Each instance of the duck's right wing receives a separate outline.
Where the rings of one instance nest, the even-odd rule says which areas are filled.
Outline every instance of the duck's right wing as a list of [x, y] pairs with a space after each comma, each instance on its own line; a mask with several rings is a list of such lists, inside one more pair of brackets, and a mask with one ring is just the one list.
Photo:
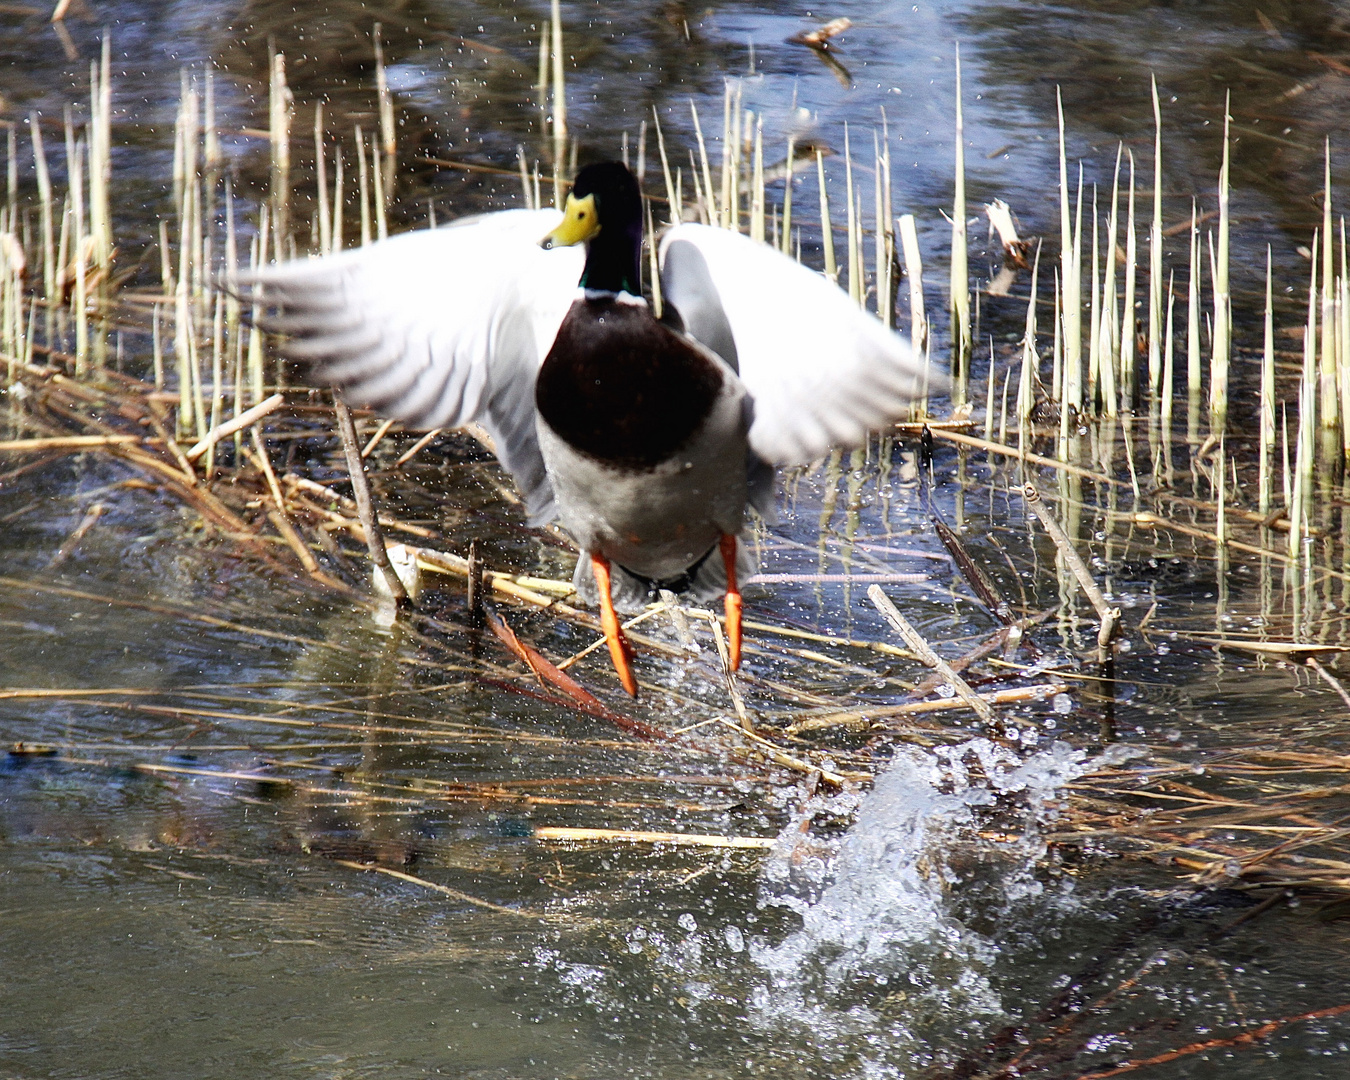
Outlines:
[[450, 428], [478, 420], [493, 434], [498, 456], [522, 492], [532, 524], [553, 517], [553, 497], [537, 444], [534, 397], [536, 374], [576, 293], [585, 253], [579, 248], [541, 249], [538, 242], [561, 220], [557, 210], [513, 210], [462, 220], [445, 227], [405, 234], [328, 257], [297, 260], [234, 279], [233, 289], [259, 284], [268, 310], [263, 326], [288, 335], [281, 349], [288, 356], [313, 363], [317, 379], [341, 388], [349, 400], [417, 428]]
[[869, 431], [883, 431], [905, 415], [927, 380], [934, 391], [946, 384], [942, 375], [929, 375], [906, 341], [856, 305], [838, 286], [766, 245], [732, 231], [695, 224], [679, 224], [666, 231], [660, 243], [663, 296], [678, 310], [684, 329], [735, 367], [754, 400], [754, 414], [749, 433], [750, 446], [763, 461], [780, 466], [804, 465], [833, 449], [863, 446]]

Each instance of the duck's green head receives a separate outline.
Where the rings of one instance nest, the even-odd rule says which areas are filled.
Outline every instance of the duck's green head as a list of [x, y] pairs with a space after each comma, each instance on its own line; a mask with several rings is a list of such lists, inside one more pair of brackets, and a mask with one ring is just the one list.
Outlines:
[[642, 235], [641, 195], [635, 179], [626, 166], [619, 162], [607, 162], [587, 166], [578, 173], [565, 205], [563, 221], [540, 242], [544, 249], [588, 243], [587, 263], [580, 282], [583, 288], [640, 295], [639, 257]]

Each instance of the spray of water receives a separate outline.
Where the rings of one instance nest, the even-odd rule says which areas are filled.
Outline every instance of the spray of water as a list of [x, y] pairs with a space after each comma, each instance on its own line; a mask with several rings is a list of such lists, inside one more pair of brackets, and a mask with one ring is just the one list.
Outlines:
[[[901, 754], [858, 805], [854, 824], [832, 849], [806, 848], [799, 822], [787, 828], [765, 872], [761, 904], [788, 907], [800, 916], [801, 927], [776, 944], [752, 943], [750, 954], [765, 976], [751, 994], [751, 1019], [761, 1029], [808, 1031], [823, 1055], [850, 1061], [866, 1075], [907, 1075], [909, 1067], [932, 1063], [934, 1045], [960, 1045], [982, 1036], [1007, 1015], [989, 975], [1000, 950], [995, 937], [975, 932], [958, 917], [960, 893], [972, 884], [960, 853], [981, 850], [975, 827], [997, 814], [1002, 839], [991, 891], [989, 860], [978, 860], [984, 909], [992, 901], [1007, 910], [1044, 896], [1036, 869], [1046, 850], [1039, 834], [1059, 789], [1097, 763], [1062, 743], [1024, 758], [983, 738], [955, 746]], [[850, 810], [821, 799], [803, 810], [806, 816]]]

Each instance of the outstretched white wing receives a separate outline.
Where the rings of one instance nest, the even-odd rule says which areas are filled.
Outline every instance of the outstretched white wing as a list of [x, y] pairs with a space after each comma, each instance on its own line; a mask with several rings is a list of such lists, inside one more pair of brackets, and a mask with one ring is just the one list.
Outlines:
[[585, 254], [580, 248], [541, 249], [538, 242], [561, 220], [557, 210], [512, 210], [459, 221], [445, 227], [406, 234], [334, 256], [293, 261], [238, 280], [236, 286], [259, 282], [271, 313], [264, 326], [287, 334], [285, 354], [314, 363], [317, 379], [341, 387], [350, 400], [419, 428], [454, 427], [477, 419], [493, 434], [501, 462], [513, 474], [534, 523], [553, 517], [553, 498], [536, 441], [534, 393], [536, 375], [576, 292]]
[[754, 399], [754, 414], [748, 438], [752, 448], [764, 461], [783, 466], [808, 463], [832, 449], [862, 446], [868, 432], [883, 429], [904, 416], [907, 405], [921, 392], [922, 361], [914, 356], [907, 341], [862, 310], [833, 283], [769, 247], [732, 231], [685, 223], [667, 230], [661, 242], [663, 297], [677, 309], [689, 333], [732, 363]]

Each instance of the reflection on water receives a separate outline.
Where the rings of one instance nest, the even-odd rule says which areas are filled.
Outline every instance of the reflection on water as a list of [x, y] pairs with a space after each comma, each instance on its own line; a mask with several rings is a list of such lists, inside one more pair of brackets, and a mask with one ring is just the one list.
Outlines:
[[[1094, 859], [1049, 838], [1074, 782], [1096, 760], [1103, 709], [1091, 686], [1010, 711], [1002, 750], [983, 732], [918, 723], [880, 732], [839, 724], [819, 736], [845, 767], [893, 759], [871, 792], [827, 793], [703, 740], [656, 748], [539, 699], [466, 621], [458, 587], [433, 587], [420, 622], [396, 632], [198, 536], [191, 518], [100, 457], [0, 465], [1, 732], [12, 749], [0, 763], [0, 1066], [13, 1075], [238, 1076], [244, 1069], [309, 1076], [620, 1077], [1077, 1075], [1339, 1002], [1348, 950], [1341, 927], [1302, 908], [1256, 917], [1238, 889], [1177, 894], [1175, 871]], [[1101, 181], [1122, 137], [1145, 159], [1151, 153], [1150, 68], [1167, 102], [1169, 220], [1213, 191], [1222, 91], [1234, 89], [1238, 236], [1248, 251], [1273, 238], [1287, 268], [1309, 225], [1320, 141], [1340, 115], [1345, 37], [1336, 4], [1137, 4], [873, 3], [848, 10], [855, 27], [835, 43], [852, 85], [788, 38], [817, 18], [800, 4], [566, 4], [571, 125], [586, 154], [614, 154], [655, 108], [673, 147], [691, 143], [690, 97], [715, 130], [729, 74], [777, 139], [809, 109], [820, 141], [841, 149], [845, 121], [867, 132], [884, 110], [895, 148], [897, 205], [918, 214], [932, 254], [945, 248], [954, 40], [962, 39], [972, 193], [1007, 198], [1035, 233], [1053, 232], [1054, 85], [1064, 86], [1071, 151]], [[285, 52], [301, 129], [323, 99], [332, 138], [375, 125], [369, 28], [378, 17], [401, 122], [399, 213], [410, 224], [518, 198], [514, 179], [417, 164], [427, 157], [513, 168], [518, 145], [546, 160], [535, 79], [542, 4], [316, 4], [144, 4], [107, 0], [51, 28], [43, 11], [0, 15], [0, 93], [8, 121], [38, 109], [50, 123], [80, 90], [104, 24], [116, 42], [120, 238], [149, 243], [167, 207], [179, 65], [216, 65], [219, 110], [240, 193], [264, 189], [267, 42]], [[1311, 578], [1275, 590], [1254, 557], [1217, 567], [1200, 548], [1136, 532], [1123, 494], [1072, 481], [1060, 493], [1079, 534], [1098, 534], [1114, 602], [1161, 629], [1131, 638], [1114, 718], [1119, 742], [1182, 762], [1192, 798], [1224, 746], [1297, 738], [1305, 749], [1343, 753], [1343, 712], [1327, 687], [1274, 667], [1221, 657], [1182, 636], [1219, 626], [1339, 634], [1340, 584]], [[880, 574], [916, 624], [955, 652], [990, 632], [990, 619], [963, 594], [918, 507], [911, 449], [887, 443], [788, 479], [780, 524], [758, 537], [772, 585], [748, 596], [750, 614], [836, 641], [753, 639], [745, 693], [769, 723], [893, 697], [916, 671], [890, 654], [849, 648], [838, 639], [885, 640], [885, 626], [842, 574]], [[463, 545], [476, 538], [494, 566], [568, 577], [567, 554], [529, 533], [493, 493], [493, 470], [466, 444], [447, 439], [408, 473], [377, 477], [401, 512]], [[1048, 551], [1028, 540], [1010, 472], [949, 454], [939, 460], [939, 499], [986, 569], [1028, 611], [1069, 595]], [[1340, 1077], [1349, 1051], [1343, 1019], [1285, 1026], [1262, 1045], [1181, 1059], [1172, 1075]], [[545, 824], [779, 838], [774, 852], [548, 845], [531, 835]], [[696, 655], [642, 661], [685, 707], [639, 716], [670, 729], [728, 713], [709, 639]], [[1091, 648], [1091, 627], [1067, 614], [1040, 633], [1044, 670]], [[590, 637], [540, 616], [513, 614], [522, 632], [556, 657], [579, 652]], [[60, 566], [50, 563], [95, 502], [104, 513]], [[996, 334], [1017, 334], [1021, 316], [988, 303]], [[590, 656], [575, 671], [607, 693], [605, 664]], [[1113, 435], [1094, 454], [1124, 477]], [[326, 445], [297, 447], [321, 475]], [[1135, 429], [1137, 461], [1161, 457]], [[134, 280], [156, 282], [153, 251]], [[406, 442], [375, 456], [382, 471]]]

